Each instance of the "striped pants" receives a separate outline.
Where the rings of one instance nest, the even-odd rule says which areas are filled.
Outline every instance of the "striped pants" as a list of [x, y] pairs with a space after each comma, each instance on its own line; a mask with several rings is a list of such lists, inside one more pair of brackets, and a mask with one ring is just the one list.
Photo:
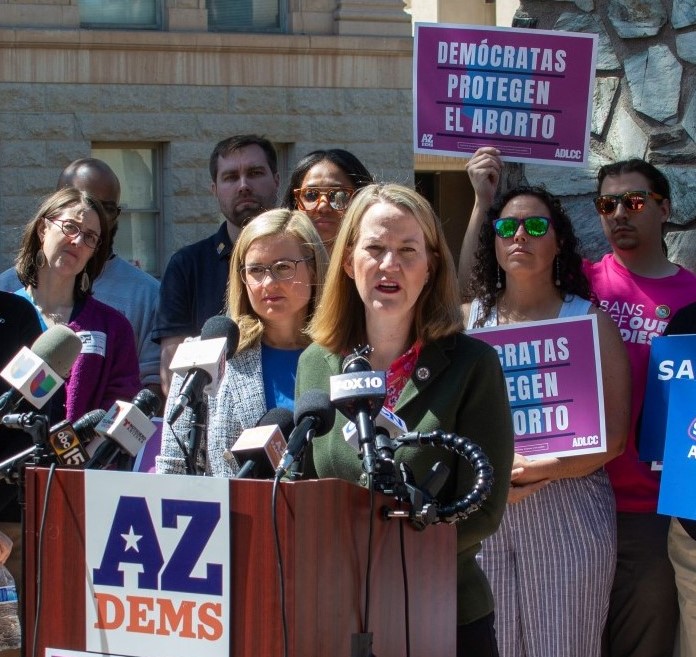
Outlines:
[[518, 503], [508, 505], [499, 530], [485, 541], [477, 559], [490, 581], [495, 603], [495, 627], [501, 657], [600, 657], [602, 631], [606, 620], [616, 559], [616, 521], [614, 496], [606, 472], [602, 469], [585, 477], [554, 481], [540, 491]]

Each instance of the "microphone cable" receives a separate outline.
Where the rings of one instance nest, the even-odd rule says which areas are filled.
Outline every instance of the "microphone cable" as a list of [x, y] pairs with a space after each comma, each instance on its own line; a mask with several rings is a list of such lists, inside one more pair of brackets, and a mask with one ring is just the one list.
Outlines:
[[43, 569], [44, 547], [44, 536], [48, 513], [48, 507], [56, 465], [55, 463], [51, 463], [47, 478], [42, 510], [41, 521], [38, 534], [38, 548], [36, 558], [37, 562], [36, 575], [34, 633], [33, 631], [31, 657], [37, 657], [37, 649], [40, 613], [43, 599], [41, 586]]
[[281, 549], [281, 544], [277, 518], [277, 498], [278, 488], [280, 481], [280, 477], [274, 477], [272, 489], [271, 509], [273, 530], [277, 564], [279, 584], [279, 598], [283, 639], [283, 649], [282, 653], [283, 657], [287, 657], [288, 653], [288, 629], [286, 608], [285, 601], [285, 587], [284, 570]]

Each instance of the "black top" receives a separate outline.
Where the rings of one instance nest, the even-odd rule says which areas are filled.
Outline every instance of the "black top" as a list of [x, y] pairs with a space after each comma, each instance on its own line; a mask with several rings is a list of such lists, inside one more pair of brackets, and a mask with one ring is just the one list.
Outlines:
[[[0, 370], [13, 359], [22, 346], [30, 347], [42, 332], [35, 308], [29, 301], [15, 294], [0, 292]], [[32, 445], [32, 440], [25, 432], [0, 426], [0, 460], [4, 461]], [[16, 502], [18, 485], [2, 480], [0, 484], [0, 522], [16, 522], [20, 520], [19, 507]], [[34, 409], [28, 402], [22, 402], [15, 412], [27, 412]], [[4, 379], [0, 378], [0, 395], [12, 388]]]
[[[692, 303], [682, 308], [676, 312], [666, 328], [663, 335], [690, 334], [696, 333], [696, 303]], [[696, 540], [696, 520], [680, 519], [679, 520], [685, 530], [692, 539]]]
[[158, 314], [152, 336], [153, 341], [159, 343], [162, 338], [183, 336], [187, 337], [200, 335], [203, 324], [211, 317], [222, 313], [224, 309], [230, 258], [233, 246], [228, 233], [225, 221], [215, 235], [182, 248], [173, 255], [168, 264], [160, 286]]

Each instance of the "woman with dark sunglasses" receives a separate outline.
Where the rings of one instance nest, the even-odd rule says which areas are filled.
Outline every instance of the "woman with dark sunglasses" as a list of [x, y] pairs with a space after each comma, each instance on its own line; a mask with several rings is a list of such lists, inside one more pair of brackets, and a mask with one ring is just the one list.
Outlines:
[[342, 149], [329, 149], [312, 151], [298, 162], [292, 174], [281, 204], [284, 208], [301, 210], [309, 216], [318, 232], [326, 248], [330, 252], [347, 208], [355, 191], [373, 182], [372, 176], [360, 160], [354, 154]]
[[629, 419], [629, 365], [620, 334], [611, 318], [593, 305], [570, 219], [558, 200], [541, 187], [517, 187], [493, 204], [481, 229], [471, 285], [474, 299], [463, 307], [467, 328], [529, 322], [590, 314], [597, 315], [607, 435], [607, 452], [594, 454], [530, 459], [515, 453], [507, 507], [499, 531], [484, 542], [478, 561], [490, 580], [495, 601], [496, 629], [501, 657], [560, 655], [567, 657], [599, 657], [616, 559], [615, 499], [603, 464], [623, 452]]

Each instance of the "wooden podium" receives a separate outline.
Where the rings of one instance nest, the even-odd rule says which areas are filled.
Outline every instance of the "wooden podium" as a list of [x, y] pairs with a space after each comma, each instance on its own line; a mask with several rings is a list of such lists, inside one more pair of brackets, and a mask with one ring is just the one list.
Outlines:
[[[285, 596], [288, 627], [288, 657], [351, 656], [351, 636], [362, 631], [370, 513], [369, 491], [338, 479], [281, 483], [278, 493], [277, 514], [285, 574]], [[38, 654], [43, 656], [46, 646], [85, 651], [85, 596], [84, 473], [76, 470], [56, 470], [52, 481], [45, 522], [42, 518], [48, 471], [43, 468], [26, 468], [26, 483], [24, 609], [25, 655], [31, 652], [38, 599], [42, 598], [37, 637]], [[281, 657], [283, 644], [278, 577], [271, 512], [272, 481], [230, 480], [232, 592], [231, 653], [233, 657]], [[406, 523], [403, 528], [412, 657], [448, 657], [455, 654], [456, 632], [456, 531], [452, 526], [438, 525], [419, 533]], [[373, 653], [378, 657], [402, 657], [406, 654], [404, 581], [402, 569], [399, 520], [384, 520], [380, 511], [384, 505], [393, 506], [392, 499], [376, 494], [373, 530], [369, 629], [373, 634]], [[42, 579], [37, 583], [38, 537], [44, 521]]]

